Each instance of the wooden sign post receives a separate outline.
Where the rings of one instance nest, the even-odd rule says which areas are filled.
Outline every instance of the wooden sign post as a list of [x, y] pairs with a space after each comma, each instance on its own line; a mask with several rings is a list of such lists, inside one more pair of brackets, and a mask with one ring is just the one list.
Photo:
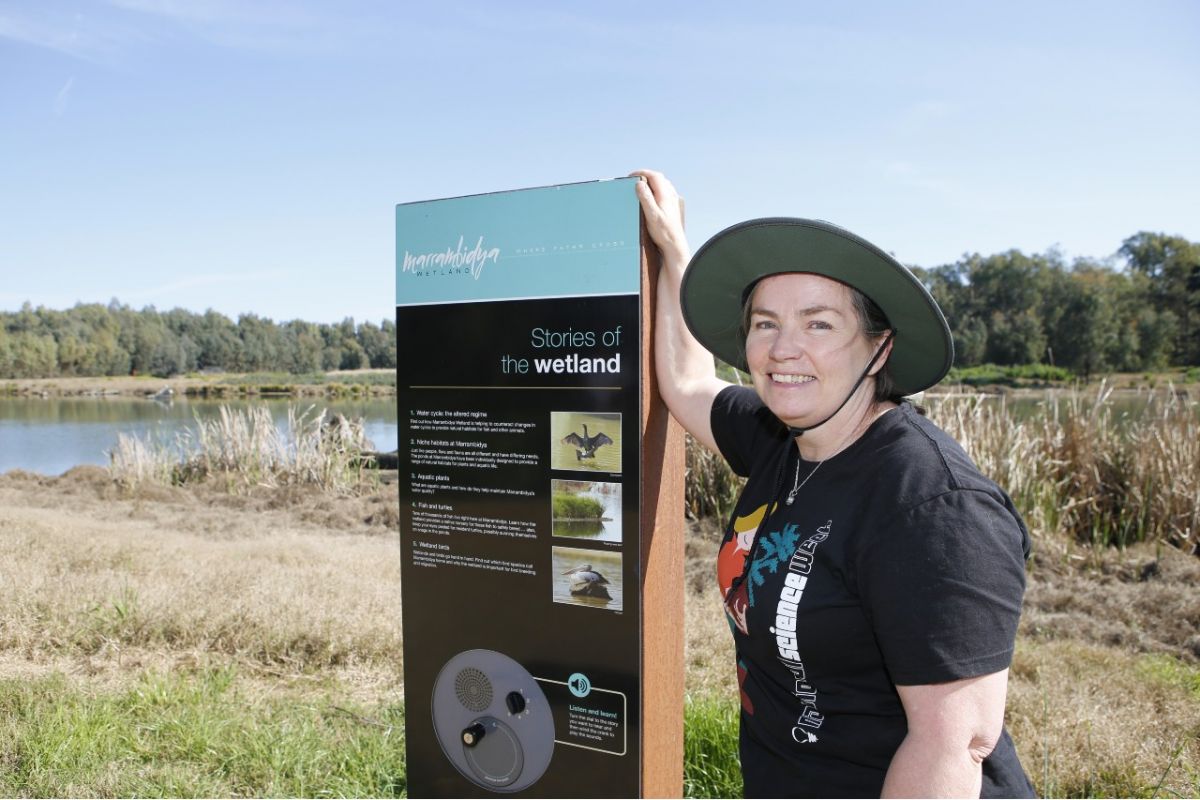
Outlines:
[[408, 779], [411, 796], [679, 796], [682, 790], [683, 650], [683, 436], [656, 393], [651, 346], [658, 263], [642, 227], [632, 178], [399, 205], [397, 209], [397, 321], [400, 505]]

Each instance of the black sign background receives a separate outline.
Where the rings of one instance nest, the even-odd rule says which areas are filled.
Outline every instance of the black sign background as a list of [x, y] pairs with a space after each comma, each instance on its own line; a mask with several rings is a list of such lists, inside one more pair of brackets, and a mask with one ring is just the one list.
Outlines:
[[[400, 510], [408, 782], [410, 796], [496, 796], [460, 775], [442, 753], [433, 728], [431, 697], [438, 671], [455, 654], [477, 648], [499, 651], [523, 665], [536, 679], [566, 682], [573, 673], [584, 673], [595, 688], [626, 694], [625, 754], [620, 756], [564, 744], [560, 729], [549, 769], [523, 796], [638, 796], [640, 773], [639, 381], [640, 377], [639, 297], [629, 295], [397, 307]], [[622, 542], [589, 544], [552, 537], [550, 487], [552, 478], [613, 481], [622, 483]], [[551, 470], [551, 413], [565, 412], [621, 413], [621, 474]], [[622, 611], [552, 601], [553, 546], [594, 548], [622, 554]], [[491, 452], [519, 450], [537, 455], [536, 464], [509, 464], [490, 469], [414, 463], [412, 452], [421, 440], [455, 438], [483, 442]], [[530, 424], [523, 432], [429, 433], [412, 422], [436, 413], [447, 419], [472, 419]], [[535, 371], [533, 358], [610, 358], [620, 353], [620, 374], [542, 374]], [[453, 522], [463, 516], [526, 521], [537, 535], [519, 537], [482, 534]], [[530, 565], [532, 574], [466, 566], [447, 559], [430, 566], [429, 557], [449, 556]], [[449, 530], [438, 535], [414, 532], [413, 513], [437, 508]], [[534, 328], [555, 333], [563, 342], [594, 340], [593, 346], [535, 347]], [[527, 374], [501, 368], [503, 356], [529, 361]], [[604, 338], [620, 329], [620, 344], [605, 346]]]

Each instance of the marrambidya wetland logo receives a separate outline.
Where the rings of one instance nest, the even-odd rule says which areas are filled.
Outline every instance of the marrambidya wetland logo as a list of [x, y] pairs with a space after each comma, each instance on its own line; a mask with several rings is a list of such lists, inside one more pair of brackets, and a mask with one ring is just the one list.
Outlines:
[[456, 247], [438, 251], [420, 254], [413, 254], [405, 250], [402, 262], [402, 272], [410, 272], [417, 276], [450, 275], [463, 275], [478, 280], [484, 267], [489, 263], [497, 263], [500, 256], [500, 248], [484, 248], [484, 237], [480, 235], [472, 250], [465, 249], [464, 236], [460, 236]]

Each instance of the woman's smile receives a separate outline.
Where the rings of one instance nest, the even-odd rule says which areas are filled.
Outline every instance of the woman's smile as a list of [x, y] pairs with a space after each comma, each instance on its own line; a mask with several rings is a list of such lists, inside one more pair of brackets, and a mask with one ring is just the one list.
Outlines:
[[772, 381], [783, 384], [798, 385], [806, 384], [816, 380], [815, 376], [809, 375], [802, 375], [782, 373], [777, 372], [770, 375]]

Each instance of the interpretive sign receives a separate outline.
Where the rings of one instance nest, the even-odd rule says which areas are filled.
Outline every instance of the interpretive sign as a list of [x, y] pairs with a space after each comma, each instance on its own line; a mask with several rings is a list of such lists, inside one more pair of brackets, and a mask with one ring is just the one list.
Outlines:
[[[652, 515], [664, 484], [661, 472], [668, 437], [665, 412], [653, 408], [647, 380], [647, 279], [634, 179], [619, 179], [398, 205], [396, 253], [399, 459], [408, 792], [414, 796], [475, 796], [515, 792], [531, 796], [637, 796], [643, 793], [672, 793], [673, 777], [647, 773], [643, 748], [676, 750], [673, 734], [659, 747], [646, 723], [669, 715], [646, 698], [645, 580], [654, 563]], [[662, 655], [682, 675], [681, 647], [668, 640]]]

